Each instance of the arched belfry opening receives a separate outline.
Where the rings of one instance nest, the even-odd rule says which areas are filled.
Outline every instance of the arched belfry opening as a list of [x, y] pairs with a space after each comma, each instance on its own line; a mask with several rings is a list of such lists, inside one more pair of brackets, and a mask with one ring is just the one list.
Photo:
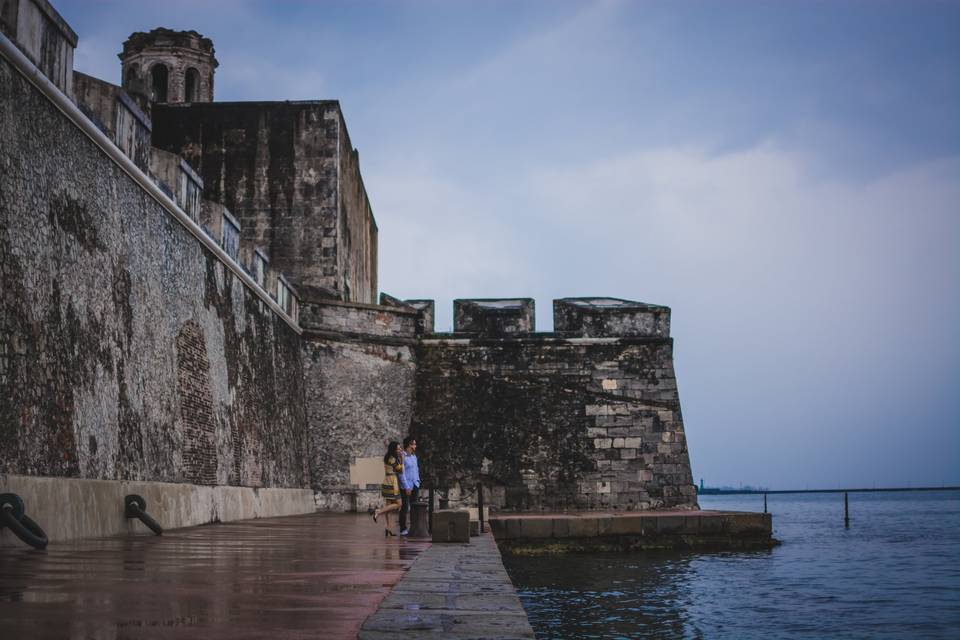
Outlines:
[[123, 86], [125, 90], [132, 91], [136, 89], [139, 82], [139, 66], [135, 64], [128, 66], [125, 74]]
[[200, 81], [200, 76], [198, 70], [192, 67], [186, 70], [185, 78], [184, 101], [189, 103], [198, 101]]
[[168, 94], [168, 81], [169, 73], [167, 67], [162, 63], [157, 63], [151, 68], [152, 88], [152, 99], [154, 102], [163, 103], [167, 102]]

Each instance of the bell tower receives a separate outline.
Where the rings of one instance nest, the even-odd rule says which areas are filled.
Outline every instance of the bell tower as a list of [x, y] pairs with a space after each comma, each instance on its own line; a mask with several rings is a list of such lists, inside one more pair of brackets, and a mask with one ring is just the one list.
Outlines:
[[122, 86], [129, 93], [144, 96], [151, 103], [173, 103], [212, 102], [214, 93], [214, 72], [218, 65], [212, 41], [195, 31], [178, 31], [157, 27], [149, 32], [134, 32], [123, 44], [123, 50], [118, 56], [122, 63]]

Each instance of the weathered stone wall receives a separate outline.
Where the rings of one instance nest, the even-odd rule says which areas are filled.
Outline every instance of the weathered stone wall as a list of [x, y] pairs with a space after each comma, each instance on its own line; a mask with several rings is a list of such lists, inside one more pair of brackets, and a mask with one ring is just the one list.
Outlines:
[[421, 465], [436, 487], [453, 489], [455, 494], [472, 490], [480, 479], [491, 490], [490, 503], [510, 510], [618, 508], [622, 509], [697, 508], [672, 360], [672, 341], [668, 338], [559, 338], [544, 334], [526, 337], [478, 339], [449, 334], [422, 340], [417, 350], [416, 396], [413, 425], [423, 459]]
[[77, 45], [78, 39], [77, 35], [47, 0], [0, 0], [0, 30], [11, 39], [24, 54], [38, 67], [40, 71], [67, 95], [72, 95], [74, 49]]
[[[89, 118], [143, 171], [147, 171], [150, 167], [151, 155], [150, 133], [151, 125], [149, 118], [120, 87], [77, 71], [73, 73], [73, 96], [78, 107]], [[118, 110], [124, 112], [118, 118]]]
[[317, 492], [317, 507], [330, 510], [364, 510], [370, 504], [380, 503], [379, 484], [383, 477], [382, 457], [389, 441], [400, 441], [408, 432], [412, 417], [415, 376], [414, 335], [417, 314], [411, 311], [377, 306], [340, 303], [303, 304], [300, 319], [304, 328], [303, 355], [307, 410], [311, 484]]
[[181, 155], [198, 171], [205, 185], [205, 198], [224, 204], [241, 222], [241, 246], [266, 249], [273, 268], [287, 275], [303, 300], [330, 298], [374, 304], [376, 292], [376, 225], [365, 194], [355, 152], [350, 146], [339, 104], [335, 101], [255, 102], [155, 106], [153, 112], [153, 146]]
[[342, 278], [341, 289], [344, 300], [374, 304], [377, 300], [378, 230], [360, 171], [358, 153], [352, 146], [343, 116], [337, 109], [340, 117], [340, 197], [338, 239], [337, 244], [338, 272]]
[[299, 336], [184, 227], [5, 61], [0, 61], [0, 323], [0, 472], [49, 476], [284, 487], [307, 486], [303, 373]]

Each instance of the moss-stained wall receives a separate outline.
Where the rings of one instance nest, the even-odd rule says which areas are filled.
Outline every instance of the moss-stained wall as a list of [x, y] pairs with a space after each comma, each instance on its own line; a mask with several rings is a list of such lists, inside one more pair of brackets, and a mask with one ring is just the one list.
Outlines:
[[[416, 311], [387, 307], [332, 302], [304, 305], [301, 309], [301, 322], [304, 328], [303, 353], [310, 454], [311, 483], [316, 490], [318, 508], [334, 510], [365, 510], [369, 504], [380, 504], [379, 484], [383, 476], [382, 457], [389, 441], [401, 441], [408, 432], [412, 415], [416, 363], [414, 357]], [[369, 477], [357, 478], [357, 470], [361, 465], [373, 470]]]
[[299, 336], [47, 100], [0, 57], [0, 409], [0, 471], [32, 475], [293, 487], [307, 486], [303, 373]]
[[446, 339], [424, 339], [418, 347], [415, 409], [413, 427], [423, 456], [421, 466], [437, 487], [453, 489], [455, 494], [472, 490], [480, 480], [492, 491], [487, 501], [506, 509], [523, 510], [574, 508], [648, 509], [666, 507], [697, 508], [672, 361], [672, 341], [668, 338], [572, 339], [535, 335], [524, 338], [463, 339], [453, 334]]

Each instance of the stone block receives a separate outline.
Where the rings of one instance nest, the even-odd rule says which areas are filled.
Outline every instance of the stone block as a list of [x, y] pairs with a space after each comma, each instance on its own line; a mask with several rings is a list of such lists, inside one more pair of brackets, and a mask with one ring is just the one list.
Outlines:
[[577, 517], [575, 518], [570, 518], [568, 522], [568, 537], [597, 537], [599, 530], [599, 517]]
[[642, 445], [642, 438], [636, 437], [629, 437], [624, 439], [623, 447], [631, 449], [639, 449]]
[[617, 516], [606, 519], [601, 523], [601, 528], [600, 535], [635, 535], [639, 536], [644, 534], [646, 522], [643, 516], [634, 515], [628, 516]]
[[684, 516], [659, 516], [656, 518], [657, 526], [657, 531], [660, 533], [683, 533], [686, 524]]
[[612, 447], [613, 440], [610, 438], [598, 438], [594, 440], [594, 447], [597, 449], [607, 449]]
[[432, 532], [432, 541], [436, 543], [453, 542], [468, 543], [470, 538], [469, 523], [469, 512], [465, 510], [439, 510], [434, 512]]
[[521, 520], [520, 533], [520, 538], [527, 538], [544, 539], [553, 537], [553, 524], [554, 520], [552, 518], [536, 517], [529, 517]]

